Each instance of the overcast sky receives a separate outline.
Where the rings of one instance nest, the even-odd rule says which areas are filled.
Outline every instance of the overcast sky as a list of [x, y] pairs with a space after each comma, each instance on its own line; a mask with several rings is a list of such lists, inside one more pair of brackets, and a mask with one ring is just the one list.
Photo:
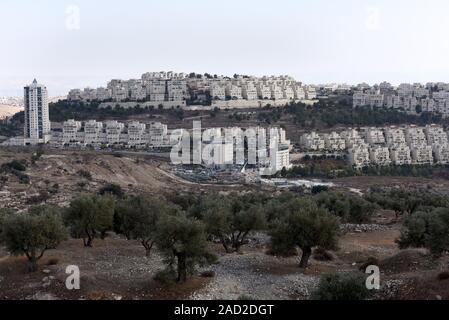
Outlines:
[[449, 29], [449, 0], [242, 0], [129, 0], [125, 1], [107, 0], [0, 0], [0, 95], [22, 95], [22, 87], [36, 78], [47, 86], [52, 96], [66, 94], [70, 88], [105, 85], [110, 78], [138, 78], [143, 72], [167, 70], [232, 75], [236, 73], [257, 75], [270, 74], [289, 74], [306, 83], [344, 82], [349, 83], [390, 81], [395, 84], [408, 82], [449, 81], [449, 42], [447, 33]]

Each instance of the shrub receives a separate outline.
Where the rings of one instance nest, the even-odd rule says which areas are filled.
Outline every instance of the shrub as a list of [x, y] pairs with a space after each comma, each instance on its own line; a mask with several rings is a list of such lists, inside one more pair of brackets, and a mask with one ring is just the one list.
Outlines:
[[124, 196], [124, 192], [120, 185], [114, 184], [107, 184], [107, 185], [100, 189], [99, 194], [102, 195], [108, 195], [106, 194], [112, 195], [118, 198], [123, 198]]
[[27, 168], [25, 164], [24, 163], [17, 160], [14, 160], [9, 163], [7, 163], [2, 166], [3, 170], [5, 170], [9, 169], [23, 172], [26, 171]]
[[319, 283], [318, 289], [312, 294], [311, 299], [316, 300], [334, 301], [335, 300], [345, 301], [360, 300], [366, 300], [370, 295], [370, 291], [366, 288], [365, 279], [361, 274], [348, 274], [330, 274], [322, 277]]
[[92, 176], [90, 172], [86, 170], [82, 170], [78, 171], [78, 173], [79, 176], [88, 180], [91, 180], [92, 178]]

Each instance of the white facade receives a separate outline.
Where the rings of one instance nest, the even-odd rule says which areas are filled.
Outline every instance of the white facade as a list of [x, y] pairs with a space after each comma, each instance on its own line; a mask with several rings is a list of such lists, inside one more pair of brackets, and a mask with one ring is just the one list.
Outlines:
[[351, 148], [359, 146], [365, 144], [365, 141], [360, 134], [358, 130], [352, 129], [351, 129], [341, 133], [341, 137], [345, 139], [347, 148]]
[[326, 149], [330, 151], [341, 151], [346, 150], [346, 143], [345, 139], [340, 136], [341, 135], [335, 132], [331, 132], [333, 133], [327, 134], [324, 136], [325, 144]]
[[373, 164], [380, 166], [387, 166], [391, 164], [390, 153], [388, 147], [377, 146], [370, 148], [370, 159]]
[[435, 145], [433, 149], [434, 153], [435, 161], [436, 159], [437, 164], [444, 165], [449, 164], [449, 144], [447, 143], [445, 144], [441, 144]]
[[414, 126], [410, 126], [405, 129], [405, 136], [407, 144], [412, 148], [423, 146], [427, 146], [427, 141], [425, 133], [423, 128], [418, 127]]
[[302, 147], [307, 150], [316, 151], [324, 150], [325, 148], [325, 141], [320, 135], [315, 132], [311, 132], [310, 134], [306, 134], [302, 136], [301, 135], [300, 142]]
[[428, 144], [433, 146], [434, 145], [443, 145], [448, 144], [448, 136], [447, 134], [441, 126], [435, 125], [429, 125], [424, 129], [427, 138]]
[[25, 142], [34, 145], [48, 142], [50, 138], [51, 124], [49, 119], [48, 96], [47, 88], [45, 86], [38, 84], [35, 79], [32, 84], [24, 88], [24, 105], [25, 123], [24, 132]]
[[385, 134], [386, 142], [389, 147], [393, 147], [406, 144], [405, 134], [403, 128], [391, 127], [385, 129]]
[[394, 164], [399, 166], [404, 165], [408, 165], [412, 164], [411, 152], [409, 147], [405, 144], [398, 144], [396, 145], [390, 149], [391, 159]]
[[351, 165], [358, 169], [369, 166], [370, 164], [370, 154], [369, 149], [367, 145], [359, 145], [348, 150], [348, 158]]
[[416, 146], [412, 148], [412, 163], [416, 165], [434, 164], [433, 154], [433, 150], [431, 146], [423, 145], [419, 145], [421, 146]]
[[371, 145], [384, 144], [386, 143], [386, 141], [383, 130], [378, 128], [366, 128], [365, 131], [365, 139], [367, 143]]
[[226, 91], [225, 87], [219, 84], [212, 84], [210, 88], [210, 93], [212, 101], [213, 100], [226, 100]]

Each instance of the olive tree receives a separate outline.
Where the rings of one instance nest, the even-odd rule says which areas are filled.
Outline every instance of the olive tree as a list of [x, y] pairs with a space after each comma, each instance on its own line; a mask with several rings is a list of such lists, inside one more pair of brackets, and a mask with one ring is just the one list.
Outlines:
[[190, 218], [184, 213], [179, 213], [164, 216], [158, 223], [157, 231], [156, 243], [161, 251], [165, 256], [169, 268], [173, 268], [176, 264], [177, 282], [185, 282], [189, 273], [193, 273], [197, 265], [205, 265], [214, 261], [215, 256], [209, 252], [206, 236], [205, 227], [203, 223], [195, 219]]
[[155, 243], [157, 229], [157, 225], [161, 218], [170, 211], [170, 207], [162, 200], [154, 197], [136, 196], [121, 201], [116, 205], [114, 220], [114, 228], [117, 233], [125, 235], [127, 239], [139, 240], [145, 249], [147, 256], [150, 256], [153, 247]]
[[107, 195], [103, 196], [95, 195], [90, 196], [82, 196], [73, 200], [64, 215], [64, 221], [69, 228], [72, 236], [77, 239], [83, 239], [83, 243], [85, 247], [92, 247], [92, 244], [97, 235], [103, 233], [107, 230], [111, 230], [113, 226], [113, 222], [115, 203], [113, 198]]
[[2, 241], [9, 251], [14, 255], [25, 255], [28, 260], [28, 271], [35, 272], [38, 268], [38, 262], [44, 255], [47, 250], [54, 249], [63, 241], [67, 238], [67, 231], [63, 224], [60, 214], [55, 214], [55, 212], [47, 211], [40, 209], [39, 214], [30, 214], [8, 215], [2, 223], [2, 232], [1, 237]]
[[271, 237], [272, 252], [287, 252], [294, 248], [299, 247], [302, 251], [302, 256], [300, 262], [300, 268], [306, 268], [313, 248], [318, 246], [324, 249], [335, 249], [337, 245], [338, 234], [339, 230], [339, 223], [337, 218], [325, 209], [317, 205], [316, 202], [310, 199], [303, 199], [299, 198], [293, 200], [282, 208], [285, 214], [272, 224], [270, 233]]
[[403, 229], [400, 237], [397, 241], [401, 249], [412, 247], [423, 248], [427, 248], [436, 256], [440, 256], [445, 251], [449, 250], [449, 208], [437, 208], [430, 212], [417, 212], [408, 217], [405, 221]]
[[212, 195], [204, 198], [200, 205], [201, 211], [200, 216], [205, 224], [207, 233], [219, 239], [227, 253], [238, 252], [245, 243], [251, 232], [263, 229], [266, 224], [266, 220], [263, 208], [259, 205], [254, 204], [244, 205], [240, 204], [241, 198], [230, 196], [226, 197], [224, 196]]

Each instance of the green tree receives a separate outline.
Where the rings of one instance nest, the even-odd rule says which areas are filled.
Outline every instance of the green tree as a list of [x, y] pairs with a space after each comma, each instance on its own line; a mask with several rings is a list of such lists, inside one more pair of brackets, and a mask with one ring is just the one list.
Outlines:
[[156, 243], [161, 251], [165, 256], [169, 268], [173, 268], [176, 264], [177, 282], [185, 282], [187, 279], [187, 275], [193, 273], [197, 265], [205, 265], [215, 261], [215, 256], [209, 252], [206, 236], [205, 227], [203, 223], [197, 220], [189, 218], [185, 213], [177, 213], [179, 214], [168, 215], [164, 216], [158, 223]]
[[441, 256], [441, 254], [449, 249], [449, 208], [437, 208], [430, 212], [417, 212], [411, 215], [405, 220], [403, 229], [400, 237], [397, 241], [401, 249], [412, 247], [423, 248], [427, 248], [436, 256]]
[[93, 240], [100, 234], [105, 233], [105, 231], [112, 230], [115, 203], [112, 197], [107, 195], [103, 196], [94, 195], [92, 196], [82, 196], [72, 201], [69, 208], [65, 211], [64, 219], [65, 223], [69, 226], [72, 237], [79, 239], [82, 238], [85, 247], [92, 247]]
[[160, 199], [153, 197], [136, 196], [119, 202], [116, 206], [114, 220], [114, 228], [117, 233], [125, 235], [129, 239], [139, 240], [145, 249], [147, 256], [151, 256], [151, 251], [154, 245], [157, 231], [157, 224], [164, 215], [168, 214], [171, 209], [165, 202]]
[[264, 211], [260, 205], [245, 203], [245, 206], [241, 202], [241, 198], [234, 195], [226, 196], [212, 195], [204, 198], [200, 204], [200, 216], [205, 224], [207, 232], [211, 235], [219, 239], [227, 253], [235, 252], [239, 252], [242, 246], [246, 243], [247, 239], [251, 232], [263, 229], [266, 224], [266, 220]]
[[318, 289], [312, 294], [311, 299], [313, 300], [336, 301], [349, 301], [364, 300], [368, 299], [370, 295], [370, 291], [366, 288], [365, 279], [361, 274], [331, 274], [323, 276], [320, 281]]
[[38, 268], [38, 261], [43, 257], [45, 252], [50, 249], [54, 249], [63, 241], [67, 238], [67, 231], [63, 224], [61, 216], [59, 213], [52, 212], [41, 209], [39, 213], [32, 214], [8, 215], [2, 224], [3, 231], [1, 235], [2, 242], [13, 255], [25, 255], [28, 260], [28, 268], [29, 272], [35, 272]]
[[283, 208], [285, 215], [274, 222], [271, 228], [271, 243], [273, 252], [289, 252], [292, 248], [299, 247], [302, 251], [302, 255], [300, 263], [300, 268], [306, 268], [313, 248], [318, 246], [324, 249], [335, 249], [337, 245], [337, 240], [339, 229], [339, 223], [337, 218], [331, 214], [325, 209], [318, 206], [314, 200], [297, 198], [291, 201], [288, 205]]

